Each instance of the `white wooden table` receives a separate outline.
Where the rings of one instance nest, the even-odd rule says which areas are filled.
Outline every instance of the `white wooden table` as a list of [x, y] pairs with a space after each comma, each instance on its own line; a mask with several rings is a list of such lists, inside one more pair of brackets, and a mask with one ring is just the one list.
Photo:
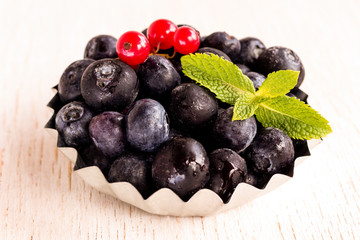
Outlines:
[[[37, 1], [1, 0], [0, 6], [0, 239], [360, 239], [360, 113], [359, 109], [360, 67], [360, 2], [356, 0], [330, 1], [287, 1], [283, 0], [265, 1], [140, 1]], [[294, 178], [278, 189], [241, 207], [215, 216], [182, 218], [157, 216], [146, 213], [99, 192], [84, 184], [80, 178], [73, 174], [69, 160], [57, 151], [55, 140], [46, 133], [43, 127], [51, 114], [45, 106], [52, 96], [51, 87], [56, 84], [65, 68], [72, 62], [82, 58], [85, 45], [90, 38], [99, 34], [110, 34], [117, 37], [127, 30], [142, 30], [157, 18], [167, 18], [177, 23], [185, 23], [193, 25], [205, 35], [222, 30], [240, 38], [250, 36], [258, 37], [268, 46], [280, 45], [291, 48], [301, 57], [306, 69], [306, 78], [301, 88], [310, 95], [309, 102], [330, 121], [333, 131], [312, 153], [311, 157], [295, 170]]]

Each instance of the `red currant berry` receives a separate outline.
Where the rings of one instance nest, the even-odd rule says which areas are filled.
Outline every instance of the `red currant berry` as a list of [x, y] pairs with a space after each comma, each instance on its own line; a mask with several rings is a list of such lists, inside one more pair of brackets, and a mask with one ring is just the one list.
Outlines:
[[176, 51], [182, 54], [187, 54], [195, 52], [199, 47], [200, 43], [200, 39], [198, 34], [197, 31], [192, 28], [187, 26], [182, 26], [184, 27], [179, 27], [174, 36], [174, 45], [175, 51]]
[[162, 49], [164, 50], [173, 47], [173, 43], [174, 35], [177, 29], [177, 27], [174, 23], [169, 20], [164, 19], [160, 19], [155, 21], [149, 26], [147, 33], [148, 38], [152, 46], [158, 49]]
[[150, 51], [150, 44], [148, 40], [145, 35], [139, 32], [133, 31], [129, 31], [120, 36], [117, 42], [116, 50], [118, 55], [119, 59], [129, 65], [134, 66], [144, 62], [149, 55]]

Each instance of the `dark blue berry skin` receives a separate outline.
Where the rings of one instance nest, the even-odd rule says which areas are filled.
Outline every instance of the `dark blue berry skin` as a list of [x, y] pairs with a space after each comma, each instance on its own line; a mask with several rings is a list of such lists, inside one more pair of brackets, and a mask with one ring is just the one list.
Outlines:
[[136, 101], [126, 117], [126, 128], [127, 140], [132, 147], [138, 150], [146, 152], [150, 152], [154, 151], [164, 142], [168, 140], [169, 134], [169, 122], [167, 114], [165, 110], [162, 105], [158, 102], [152, 99], [141, 99]]
[[265, 174], [274, 174], [280, 172], [284, 168], [288, 167], [294, 160], [294, 147], [291, 138], [279, 129], [270, 127], [261, 130], [256, 136], [251, 144], [247, 149], [245, 155], [246, 159], [248, 163], [252, 168], [255, 172]]
[[64, 141], [68, 146], [77, 148], [85, 145], [89, 144], [90, 140], [88, 128], [90, 120], [92, 119], [93, 115], [92, 111], [84, 103], [75, 101], [69, 103], [62, 107], [56, 115], [55, 122], [55, 126]]
[[99, 168], [106, 178], [108, 175], [109, 170], [111, 165], [113, 161], [113, 159], [105, 157], [97, 148], [95, 145], [91, 144], [84, 148], [80, 149], [78, 158], [74, 167], [74, 171], [82, 168], [91, 166], [95, 166], [99, 167]]
[[261, 74], [256, 72], [250, 72], [252, 71], [248, 72], [244, 75], [247, 75], [253, 83], [254, 86], [257, 91], [258, 89], [262, 84], [265, 80], [266, 78], [265, 76]]
[[209, 55], [210, 55], [210, 53], [217, 55], [217, 56], [222, 57], [226, 60], [230, 61], [231, 63], [231, 60], [229, 56], [223, 52], [217, 49], [209, 47], [202, 47], [204, 48], [200, 48], [195, 52], [198, 53], [203, 53]]
[[224, 148], [214, 150], [209, 156], [210, 164], [210, 175], [209, 188], [219, 195], [225, 203], [230, 197], [239, 183], [244, 182], [247, 172], [247, 168], [246, 161], [234, 151], [230, 149]]
[[233, 150], [238, 153], [242, 152], [250, 145], [254, 138], [257, 132], [257, 125], [254, 116], [244, 120], [238, 120], [232, 121], [233, 111], [233, 107], [225, 109], [219, 109], [217, 117], [213, 127], [212, 136], [214, 142], [217, 148], [229, 148]]
[[248, 169], [245, 179], [245, 182], [255, 187], [260, 189], [264, 189], [266, 185], [269, 181], [272, 175], [257, 173], [250, 169]]
[[106, 157], [110, 158], [114, 158], [121, 155], [124, 151], [126, 143], [126, 135], [124, 127], [124, 116], [117, 112], [104, 112], [92, 118], [89, 125], [89, 130], [90, 136], [94, 144]]
[[306, 104], [307, 102], [308, 94], [307, 94], [300, 89], [299, 88], [295, 88], [291, 90], [290, 93], [291, 94], [293, 95], [291, 96], [290, 94], [289, 96], [298, 98], [300, 100], [305, 102]]
[[115, 160], [111, 166], [109, 171], [108, 178], [109, 182], [121, 182], [125, 181], [130, 183], [141, 193], [144, 198], [148, 197], [152, 189], [151, 168], [152, 155], [136, 152], [126, 152]]
[[159, 101], [166, 100], [164, 99], [168, 98], [173, 88], [177, 87], [181, 82], [181, 78], [179, 74], [172, 64], [169, 60], [162, 56], [156, 55], [151, 55], [146, 59], [144, 63], [140, 64], [137, 70], [137, 75], [139, 79], [141, 88], [140, 90], [142, 96], [155, 99]]
[[247, 37], [239, 40], [240, 41], [241, 49], [237, 62], [245, 65], [251, 67], [253, 66], [255, 61], [257, 60], [260, 55], [266, 48], [262, 41], [256, 38], [251, 37]]
[[232, 61], [235, 62], [238, 57], [240, 53], [241, 47], [239, 40], [232, 36], [224, 32], [215, 32], [208, 36], [207, 36], [203, 43], [203, 47], [210, 47], [215, 48], [220, 50], [229, 56]]
[[77, 100], [81, 100], [81, 95], [80, 84], [82, 75], [85, 70], [94, 60], [89, 59], [85, 59], [83, 60], [79, 60], [72, 63], [66, 68], [61, 77], [58, 86], [58, 91], [60, 99], [63, 103], [66, 103]]
[[158, 188], [170, 188], [181, 198], [186, 201], [197, 191], [205, 186], [209, 179], [209, 160], [205, 150], [199, 142], [191, 138], [179, 137], [175, 137], [163, 145], [158, 151], [152, 165], [152, 177]]
[[107, 35], [100, 35], [93, 37], [87, 44], [84, 53], [84, 58], [88, 58], [96, 60], [107, 58], [118, 58], [116, 50], [117, 39], [111, 36]]
[[203, 88], [195, 84], [191, 83], [185, 83], [178, 86], [172, 91], [170, 99], [169, 110], [170, 118], [175, 125], [181, 130], [187, 131], [191, 131], [203, 129], [207, 127], [212, 124], [216, 117], [218, 106], [217, 102], [214, 96], [209, 92]]
[[234, 65], [238, 66], [241, 70], [243, 74], [247, 74], [246, 73], [251, 71], [250, 68], [245, 65], [237, 63]]
[[117, 59], [104, 59], [93, 62], [85, 71], [81, 80], [81, 93], [86, 103], [91, 107], [97, 111], [112, 110], [120, 112], [130, 105], [135, 99], [139, 90], [139, 82], [135, 72], [130, 66]]
[[263, 51], [258, 58], [254, 64], [254, 67], [256, 71], [266, 76], [270, 73], [280, 70], [289, 70], [300, 71], [300, 73], [296, 87], [300, 86], [304, 79], [305, 74], [305, 70], [303, 64], [298, 56], [295, 52], [288, 48], [275, 46], [276, 47], [271, 47]]

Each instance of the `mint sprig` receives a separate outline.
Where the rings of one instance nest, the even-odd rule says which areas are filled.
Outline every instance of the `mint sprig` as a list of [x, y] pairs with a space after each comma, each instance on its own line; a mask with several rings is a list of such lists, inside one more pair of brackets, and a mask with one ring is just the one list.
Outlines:
[[318, 139], [324, 137], [332, 131], [328, 121], [308, 105], [298, 99], [285, 96], [297, 83], [299, 72], [290, 70], [282, 70], [275, 72], [269, 74], [266, 79], [256, 92], [252, 82], [236, 65], [214, 54], [209, 55], [196, 53], [181, 57], [181, 62], [184, 74], [211, 91], [222, 101], [235, 106], [232, 120], [243, 120], [248, 118], [255, 114], [264, 127], [275, 127], [281, 129], [292, 138], [299, 139]]

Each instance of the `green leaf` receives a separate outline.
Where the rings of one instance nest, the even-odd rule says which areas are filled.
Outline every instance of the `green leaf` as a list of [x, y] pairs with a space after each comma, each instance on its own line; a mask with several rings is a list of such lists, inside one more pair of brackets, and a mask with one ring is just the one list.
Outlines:
[[275, 97], [284, 95], [286, 94], [292, 89], [296, 86], [298, 77], [300, 72], [299, 71], [287, 70], [280, 70], [269, 74], [263, 83], [259, 88], [259, 89], [256, 93], [257, 96]]
[[255, 94], [255, 89], [251, 80], [245, 75], [241, 71], [236, 65], [216, 55], [212, 54], [209, 55], [196, 53], [181, 57], [181, 62], [184, 74], [194, 80], [201, 85], [207, 88], [214, 93], [215, 93], [217, 98], [224, 102], [234, 105], [238, 97], [245, 92]]
[[327, 120], [324, 118], [317, 112], [308, 105], [298, 99], [285, 96], [280, 96], [278, 97], [265, 99], [258, 107], [255, 112], [257, 119], [262, 123], [264, 127], [275, 127], [282, 130], [292, 138], [299, 139], [313, 139], [311, 138], [319, 139], [332, 132]]
[[234, 106], [234, 108], [232, 120], [243, 120], [251, 117], [255, 112], [258, 107], [258, 106], [262, 99], [252, 94], [247, 93], [243, 93], [245, 94], [240, 95], [237, 100]]

